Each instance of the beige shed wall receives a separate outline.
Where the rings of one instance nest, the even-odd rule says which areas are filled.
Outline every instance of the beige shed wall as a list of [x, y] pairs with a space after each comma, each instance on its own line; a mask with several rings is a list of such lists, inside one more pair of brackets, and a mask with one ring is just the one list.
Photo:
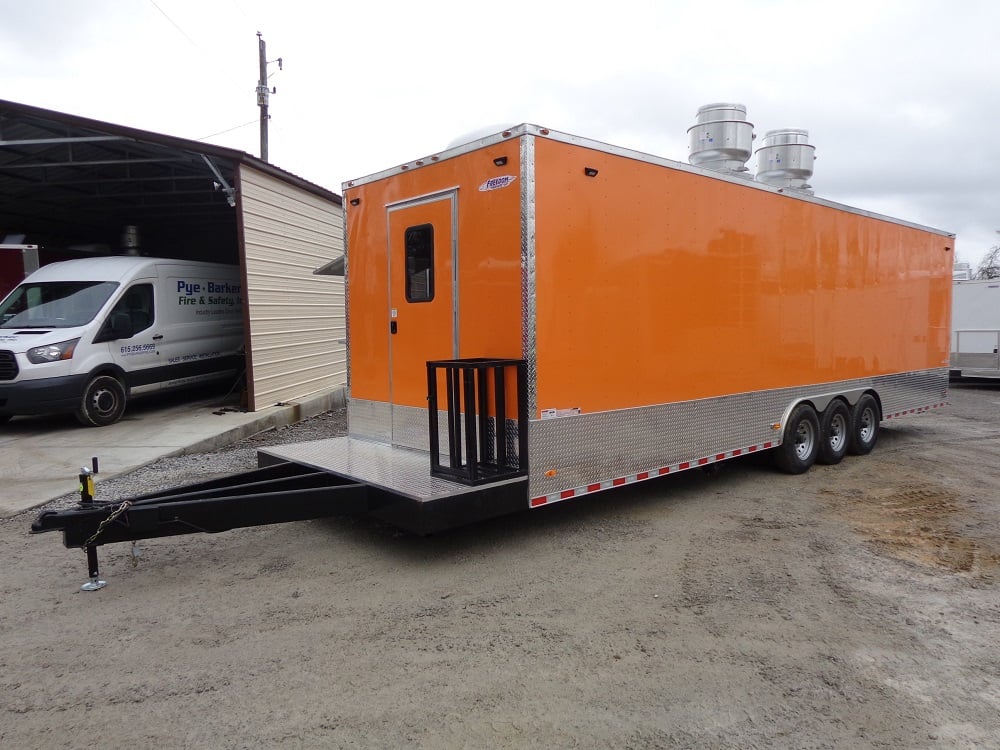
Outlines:
[[240, 165], [240, 179], [248, 317], [248, 372], [249, 408], [254, 411], [272, 405], [337, 390], [346, 384], [345, 305], [343, 277], [313, 275], [313, 271], [344, 253], [342, 207], [246, 165]]

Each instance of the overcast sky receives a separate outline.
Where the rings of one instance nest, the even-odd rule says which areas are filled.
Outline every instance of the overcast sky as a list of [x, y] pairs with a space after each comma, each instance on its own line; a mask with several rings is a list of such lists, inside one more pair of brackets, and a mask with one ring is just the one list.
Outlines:
[[0, 26], [0, 98], [235, 148], [259, 156], [257, 31], [263, 32], [269, 59], [283, 58], [283, 71], [271, 64], [270, 162], [339, 193], [342, 182], [441, 150], [461, 135], [487, 126], [528, 122], [680, 161], [687, 161], [687, 135], [699, 106], [710, 102], [743, 102], [760, 140], [767, 130], [785, 127], [807, 128], [817, 156], [812, 184], [818, 196], [957, 233], [957, 258], [975, 264], [1000, 237], [1000, 4], [994, 0], [830, 0], [819, 2], [780, 0], [659, 0], [491, 2], [439, 0], [320, 2], [237, 0], [4, 0]]

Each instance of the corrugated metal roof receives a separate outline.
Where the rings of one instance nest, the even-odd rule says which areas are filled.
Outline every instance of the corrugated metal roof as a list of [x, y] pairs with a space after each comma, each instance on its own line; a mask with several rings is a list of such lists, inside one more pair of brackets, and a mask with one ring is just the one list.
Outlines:
[[154, 253], [199, 256], [204, 248], [174, 253], [169, 248], [183, 245], [194, 235], [202, 245], [229, 246], [233, 241], [233, 210], [230, 199], [238, 163], [243, 163], [341, 206], [340, 195], [241, 151], [8, 101], [0, 100], [0, 241], [7, 235], [24, 235], [24, 241], [63, 246], [74, 244], [105, 244], [111, 252], [118, 250], [123, 226], [138, 225], [141, 238], [149, 238], [160, 246], [147, 248]]

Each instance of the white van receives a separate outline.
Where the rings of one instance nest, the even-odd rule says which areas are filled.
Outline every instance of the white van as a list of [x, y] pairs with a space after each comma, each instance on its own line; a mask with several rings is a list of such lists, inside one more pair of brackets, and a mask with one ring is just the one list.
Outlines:
[[102, 426], [119, 421], [130, 397], [218, 379], [239, 377], [244, 369], [243, 290], [238, 266], [131, 256], [116, 256], [71, 260], [47, 265], [32, 273], [0, 303], [0, 423], [15, 415], [74, 412], [83, 425]]

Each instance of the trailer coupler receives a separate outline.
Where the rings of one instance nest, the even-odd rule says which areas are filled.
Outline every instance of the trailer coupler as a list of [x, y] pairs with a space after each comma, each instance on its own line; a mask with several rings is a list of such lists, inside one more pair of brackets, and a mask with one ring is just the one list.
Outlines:
[[31, 526], [31, 533], [62, 531], [66, 548], [83, 548], [87, 555], [89, 582], [83, 585], [82, 590], [97, 590], [107, 584], [100, 577], [96, 550], [98, 546], [111, 543], [198, 533], [218, 533], [232, 529], [366, 512], [368, 508], [368, 487], [329, 473], [289, 463], [282, 463], [245, 473], [143, 495], [117, 502], [99, 503], [93, 499], [93, 481], [87, 469], [81, 473], [81, 501], [75, 508], [42, 512]]

